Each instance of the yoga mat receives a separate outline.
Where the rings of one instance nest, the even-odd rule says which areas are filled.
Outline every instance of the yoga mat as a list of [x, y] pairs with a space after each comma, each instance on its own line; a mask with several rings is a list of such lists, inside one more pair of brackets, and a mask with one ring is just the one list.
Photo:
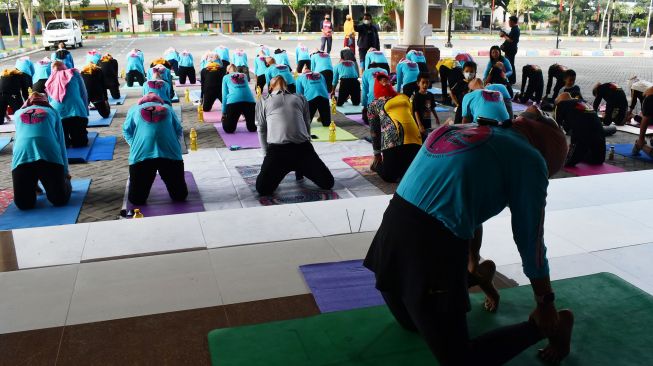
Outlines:
[[346, 117], [350, 120], [363, 126], [368, 126], [364, 123], [362, 114], [351, 114]]
[[[615, 153], [625, 157], [630, 158], [637, 160], [653, 163], [653, 158], [652, 158], [642, 151], [640, 151], [638, 155], [632, 155], [633, 144], [615, 144]], [[610, 149], [606, 145], [606, 150]]]
[[361, 114], [362, 112], [363, 107], [362, 105], [354, 106], [350, 101], [346, 101], [342, 106], [337, 106], [336, 109], [341, 113], [346, 115], [357, 114]]
[[[16, 128], [16, 125], [12, 122], [5, 121], [5, 123], [1, 125], [0, 126], [0, 133], [10, 133], [15, 132]], [[13, 117], [12, 120], [13, 122]]]
[[260, 143], [257, 132], [249, 132], [246, 127], [246, 123], [238, 123], [235, 133], [230, 134], [225, 132], [221, 124], [214, 124], [215, 128], [227, 147], [230, 147], [235, 145], [240, 147], [242, 149], [261, 148]]
[[[127, 211], [135, 208], [139, 208], [145, 217], [159, 216], [199, 212], [204, 212], [205, 210], [196, 182], [191, 172], [185, 171], [184, 176], [189, 192], [187, 199], [183, 202], [175, 202], [171, 200], [166, 187], [159, 175], [157, 175], [153, 184], [146, 205], [135, 206], [125, 199]], [[127, 190], [125, 196], [127, 198]]]
[[574, 174], [578, 176], [587, 176], [605, 174], [617, 173], [626, 172], [623, 168], [612, 165], [606, 163], [599, 165], [593, 165], [582, 163], [580, 163], [573, 167], [564, 167], [564, 170], [570, 173]]
[[370, 170], [370, 166], [373, 160], [373, 156], [361, 156], [357, 157], [347, 157], [342, 159], [345, 163], [353, 168], [367, 180], [386, 194], [394, 194], [399, 183], [390, 183], [385, 181], [377, 175], [378, 174]]
[[119, 99], [115, 99], [110, 96], [109, 99], [109, 104], [112, 105], [120, 105], [124, 104], [125, 101], [127, 96], [126, 93], [122, 93]]
[[[264, 206], [295, 203], [320, 201], [327, 200], [340, 199], [339, 195], [335, 191], [329, 190], [323, 190], [313, 185], [307, 186], [308, 182], [296, 182], [295, 175], [292, 171], [283, 179], [273, 196], [259, 196], [259, 202]], [[261, 167], [260, 165], [250, 165], [248, 166], [236, 166], [236, 169], [253, 192], [257, 194], [255, 187], [257, 178]]]
[[[222, 114], [221, 110], [214, 110], [207, 112], [203, 112], [203, 114], [204, 122], [209, 123], [221, 123], [222, 115]], [[242, 115], [241, 118], [242, 120]]]
[[0, 151], [2, 151], [5, 147], [9, 145], [9, 144], [12, 140], [12, 138], [10, 137], [0, 137]]
[[428, 89], [429, 92], [436, 95], [441, 95], [442, 93], [442, 89], [440, 88], [432, 88]]
[[191, 84], [189, 79], [187, 78], [186, 82], [185, 84], [181, 84], [177, 78], [175, 81], [175, 86], [178, 87], [188, 87], [201, 86], [201, 81], [198, 79], [197, 79], [195, 84]]
[[518, 103], [513, 101], [512, 104], [513, 112], [515, 113], [520, 112], [524, 112], [528, 107], [529, 106], [524, 104]]
[[138, 90], [142, 91], [143, 86], [141, 86], [138, 82], [134, 82], [134, 84], [130, 87], [126, 84], [125, 84], [122, 86], [121, 87], [122, 90]]
[[10, 230], [24, 228], [71, 224], [75, 224], [79, 215], [84, 199], [88, 191], [92, 179], [72, 179], [72, 192], [70, 200], [67, 205], [59, 207], [54, 207], [47, 199], [45, 192], [37, 197], [35, 209], [20, 211], [13, 202], [0, 217], [0, 230]]
[[109, 160], [113, 160], [114, 152], [117, 140], [116, 136], [107, 136], [105, 137], [97, 137], [94, 143], [91, 148], [90, 152], [87, 158], [87, 162], [96, 161]]
[[[255, 365], [278, 366], [325, 366], [330, 365], [355, 366], [438, 365], [419, 334], [403, 330], [385, 306], [322, 314], [305, 318], [213, 330], [208, 335], [209, 349], [213, 366]], [[653, 337], [650, 330], [653, 326], [653, 297], [612, 274], [602, 273], [553, 282], [558, 309], [569, 308], [576, 311], [571, 353], [561, 365], [574, 366], [624, 366], [653, 364], [653, 353], [649, 350]], [[534, 306], [532, 291], [530, 285], [501, 290], [501, 305], [495, 315], [482, 310], [483, 294], [471, 294], [472, 310], [467, 316], [471, 338], [498, 327], [526, 321]], [[508, 362], [508, 366], [545, 365], [537, 356], [537, 349], [547, 345], [544, 339]]]
[[0, 190], [0, 214], [1, 216], [13, 201], [13, 190], [9, 189], [5, 189], [7, 190]]
[[437, 111], [435, 112], [450, 112], [452, 111], [452, 107], [444, 106], [436, 106], [435, 110]]
[[171, 97], [171, 103], [178, 103], [179, 101], [179, 97], [178, 93], [175, 93], [175, 95], [172, 99]]
[[68, 163], [87, 163], [89, 155], [95, 141], [98, 136], [98, 132], [88, 132], [88, 145], [84, 147], [75, 148], [71, 147], [67, 149]]
[[200, 100], [201, 98], [201, 90], [197, 89], [193, 89], [195, 90], [190, 90], [190, 97], [191, 101], [195, 102]]
[[[310, 134], [318, 137], [313, 139], [314, 142], [329, 142], [329, 126], [325, 127], [320, 123], [312, 123]], [[336, 141], [354, 141], [359, 139], [347, 131], [339, 127], [336, 127]]]
[[88, 123], [88, 127], [106, 127], [110, 126], [116, 113], [116, 110], [111, 109], [109, 117], [105, 118], [102, 117], [97, 110], [92, 110], [89, 112]]
[[[374, 273], [364, 267], [361, 260], [346, 261], [305, 265], [299, 267], [309, 288], [310, 288], [321, 313], [348, 310], [385, 304], [380, 292], [375, 287], [375, 278]], [[353, 223], [356, 227], [352, 230], [358, 230], [358, 223]]]
[[[616, 126], [616, 129], [619, 131], [637, 135], [641, 134], [640, 133], [640, 128], [635, 126], [629, 125], [625, 125], [621, 126]], [[649, 128], [648, 127], [646, 134], [647, 135], [651, 135], [653, 134], [653, 130]]]

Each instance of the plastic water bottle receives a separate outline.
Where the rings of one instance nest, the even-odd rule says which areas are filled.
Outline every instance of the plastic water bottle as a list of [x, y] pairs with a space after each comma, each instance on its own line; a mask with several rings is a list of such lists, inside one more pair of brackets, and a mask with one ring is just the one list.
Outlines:
[[28, 95], [31, 95], [33, 92], [32, 87], [28, 87]]
[[134, 219], [143, 218], [144, 218], [144, 216], [140, 210], [141, 209], [135, 208], [134, 210], [133, 217]]
[[611, 144], [608, 157], [609, 160], [614, 160], [615, 152], [615, 146]]
[[262, 94], [262, 91], [260, 86], [257, 86], [256, 89], [256, 99], [259, 100]]
[[195, 129], [196, 128], [191, 128], [190, 133], [190, 147], [191, 151], [196, 151], [198, 150], [197, 143], [197, 133]]
[[190, 97], [190, 92], [188, 88], [186, 88], [185, 91], [185, 100], [188, 104], [189, 103], [191, 102]]
[[121, 78], [125, 79], [126, 74], [125, 73], [125, 69], [122, 69], [121, 72], [120, 76]]
[[335, 96], [331, 98], [331, 111], [332, 115], [335, 115], [337, 112], [337, 107], [336, 100]]
[[335, 122], [332, 121], [329, 126], [329, 142], [334, 143], [336, 142], [336, 126]]
[[198, 113], [198, 121], [201, 123], [205, 122], [204, 121], [203, 110], [201, 105], [199, 105], [197, 109]]

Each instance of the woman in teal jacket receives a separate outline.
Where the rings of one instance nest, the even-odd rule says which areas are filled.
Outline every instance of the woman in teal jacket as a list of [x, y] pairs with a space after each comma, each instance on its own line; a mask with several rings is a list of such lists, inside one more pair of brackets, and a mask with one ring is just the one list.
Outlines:
[[55, 61], [52, 65], [52, 74], [45, 84], [45, 88], [51, 105], [60, 115], [65, 138], [66, 146], [79, 147], [87, 146], [88, 142], [87, 132], [88, 118], [89, 113], [88, 106], [89, 105], [86, 87], [80, 74], [76, 69], [68, 69], [61, 61]]

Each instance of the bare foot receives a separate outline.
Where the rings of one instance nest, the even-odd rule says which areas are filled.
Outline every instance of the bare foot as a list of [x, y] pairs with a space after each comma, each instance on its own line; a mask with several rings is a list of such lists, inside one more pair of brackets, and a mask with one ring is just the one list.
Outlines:
[[487, 260], [479, 264], [475, 274], [479, 277], [479, 286], [486, 296], [484, 303], [485, 310], [491, 312], [496, 312], [499, 306], [500, 296], [498, 291], [493, 284], [493, 279], [496, 272], [496, 266], [494, 262], [490, 260]]
[[571, 339], [574, 322], [574, 318], [573, 313], [569, 310], [559, 311], [559, 322], [558, 329], [555, 335], [551, 336], [549, 339], [549, 343], [546, 348], [539, 350], [539, 357], [545, 361], [553, 363], [558, 363], [568, 356], [570, 352]]

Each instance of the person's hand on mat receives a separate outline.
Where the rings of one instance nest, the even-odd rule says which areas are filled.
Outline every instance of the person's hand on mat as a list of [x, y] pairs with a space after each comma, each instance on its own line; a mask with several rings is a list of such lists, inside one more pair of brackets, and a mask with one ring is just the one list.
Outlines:
[[487, 260], [476, 266], [474, 273], [478, 280], [479, 286], [486, 296], [484, 302], [484, 309], [489, 312], [496, 312], [499, 306], [500, 296], [498, 291], [494, 285], [493, 281], [496, 271], [496, 266], [494, 262], [490, 260]]
[[370, 170], [376, 172], [377, 172], [378, 168], [378, 167], [382, 162], [382, 155], [380, 154], [374, 156], [374, 159], [370, 167]]
[[531, 314], [529, 318], [532, 319], [541, 331], [545, 336], [550, 337], [557, 333], [558, 326], [559, 320], [559, 316], [554, 303], [553, 302], [545, 304], [538, 304], [535, 310]]

